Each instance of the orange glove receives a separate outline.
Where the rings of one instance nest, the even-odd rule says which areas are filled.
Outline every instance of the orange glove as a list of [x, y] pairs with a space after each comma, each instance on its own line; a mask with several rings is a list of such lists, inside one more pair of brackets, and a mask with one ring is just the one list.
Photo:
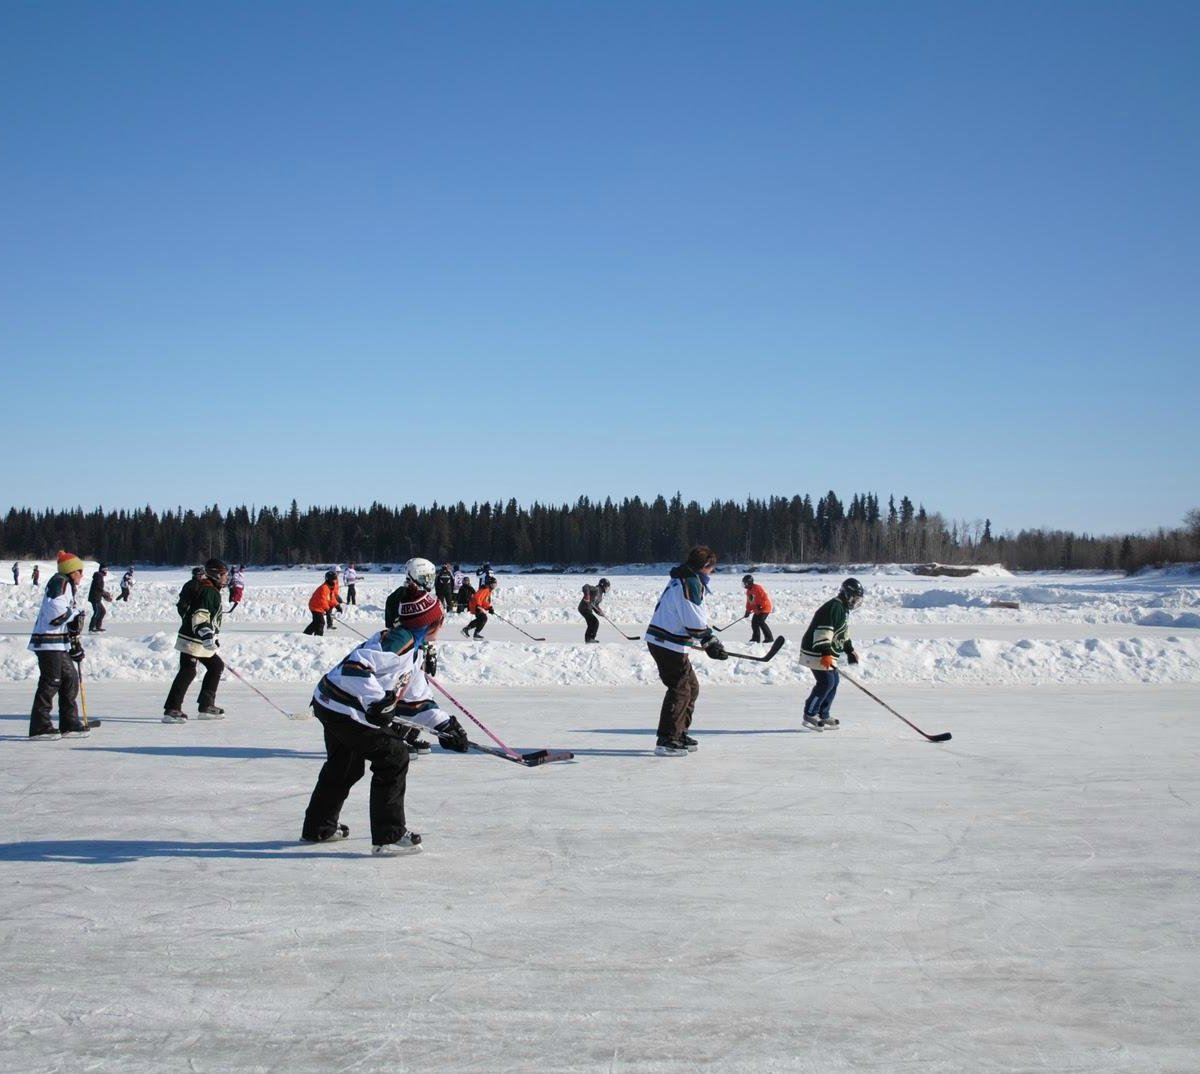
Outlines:
[[836, 658], [832, 653], [828, 653], [821, 656], [820, 661], [821, 667], [826, 670], [833, 670], [836, 666]]

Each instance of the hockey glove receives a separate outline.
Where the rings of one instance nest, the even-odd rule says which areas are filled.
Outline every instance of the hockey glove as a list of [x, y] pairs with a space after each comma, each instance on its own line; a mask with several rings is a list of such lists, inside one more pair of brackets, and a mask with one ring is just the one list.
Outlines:
[[202, 646], [207, 650], [211, 652], [215, 651], [217, 647], [216, 639], [212, 628], [206, 624], [197, 629], [196, 635]]
[[705, 645], [704, 650], [709, 657], [716, 660], [724, 660], [728, 659], [728, 654], [725, 649], [722, 642], [718, 639], [713, 639]]
[[78, 664], [84, 660], [85, 656], [85, 651], [77, 635], [71, 637], [69, 651], [68, 655], [71, 660]]
[[424, 665], [424, 671], [427, 677], [436, 677], [437, 669], [438, 656], [436, 648], [432, 646], [427, 646], [426, 651]]
[[378, 726], [387, 726], [391, 721], [391, 715], [396, 703], [397, 696], [395, 690], [388, 690], [383, 697], [367, 706], [365, 714], [369, 721]]
[[701, 647], [707, 649], [708, 644], [713, 641], [715, 637], [714, 630], [710, 627], [697, 637]]
[[837, 661], [835, 656], [831, 653], [826, 653], [820, 657], [820, 665], [825, 670], [832, 670], [836, 668]]
[[848, 649], [846, 651], [847, 660], [850, 665], [857, 665], [859, 662], [859, 657], [856, 651]]
[[445, 749], [457, 752], [467, 752], [469, 747], [467, 733], [452, 715], [447, 722], [439, 726], [436, 730], [440, 746]]

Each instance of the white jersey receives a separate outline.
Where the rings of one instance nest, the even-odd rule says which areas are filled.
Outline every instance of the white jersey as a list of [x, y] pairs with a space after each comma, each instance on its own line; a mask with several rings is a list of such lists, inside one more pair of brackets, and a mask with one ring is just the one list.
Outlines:
[[56, 573], [47, 583], [41, 607], [27, 648], [34, 652], [70, 651], [70, 633], [79, 633], [85, 613], [78, 606], [76, 588], [67, 576]]

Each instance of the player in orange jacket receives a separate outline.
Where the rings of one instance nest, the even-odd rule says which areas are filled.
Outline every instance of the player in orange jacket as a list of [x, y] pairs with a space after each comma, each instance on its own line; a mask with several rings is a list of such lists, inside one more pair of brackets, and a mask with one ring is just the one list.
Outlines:
[[327, 615], [340, 605], [337, 589], [337, 576], [335, 571], [327, 571], [323, 582], [313, 593], [307, 605], [312, 615], [312, 621], [304, 630], [304, 634], [323, 636], [325, 628]]
[[773, 610], [771, 599], [762, 585], [755, 583], [753, 576], [747, 573], [742, 580], [746, 592], [745, 617], [751, 617], [751, 642], [774, 642], [773, 634], [767, 623], [767, 617]]
[[[494, 578], [488, 576], [470, 598], [468, 605], [468, 611], [474, 614], [475, 618], [460, 631], [464, 637], [480, 638], [483, 627], [486, 625], [488, 615], [493, 612], [491, 596], [496, 584]], [[470, 634], [473, 628], [474, 634]]]

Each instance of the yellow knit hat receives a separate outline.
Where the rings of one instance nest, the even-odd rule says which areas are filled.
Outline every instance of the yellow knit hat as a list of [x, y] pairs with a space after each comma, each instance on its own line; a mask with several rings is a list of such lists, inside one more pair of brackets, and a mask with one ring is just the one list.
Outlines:
[[60, 551], [57, 556], [57, 569], [59, 574], [68, 575], [76, 571], [84, 571], [84, 566], [83, 561], [78, 557], [66, 551]]

